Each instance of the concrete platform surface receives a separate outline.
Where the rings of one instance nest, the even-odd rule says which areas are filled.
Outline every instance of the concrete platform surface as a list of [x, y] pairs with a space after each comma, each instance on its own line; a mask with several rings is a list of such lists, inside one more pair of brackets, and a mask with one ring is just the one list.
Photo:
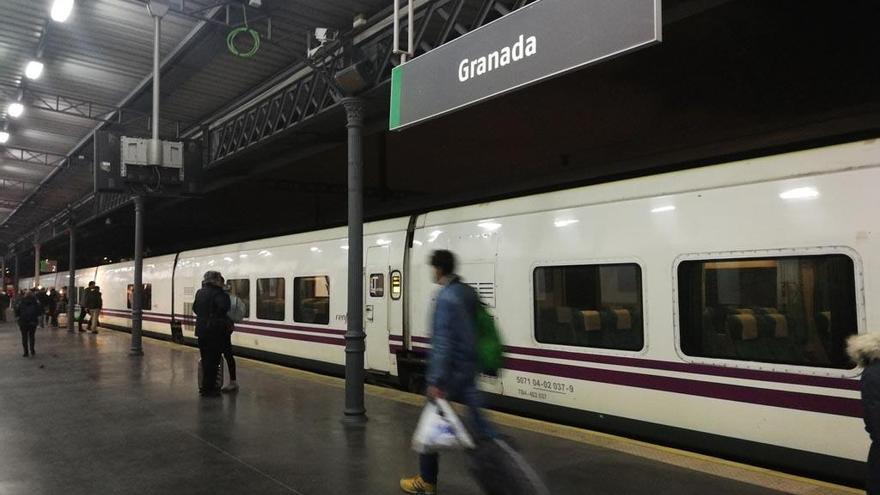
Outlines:
[[[218, 399], [200, 399], [196, 394], [197, 350], [144, 338], [145, 357], [129, 357], [130, 335], [102, 329], [100, 335], [68, 334], [65, 330], [37, 329], [37, 357], [22, 358], [18, 328], [8, 323], [0, 325], [0, 495], [78, 494], [350, 494], [387, 495], [399, 493], [398, 478], [415, 473], [418, 459], [409, 449], [410, 438], [420, 411], [421, 398], [394, 390], [369, 387], [366, 402], [369, 418], [367, 427], [350, 429], [340, 423], [343, 400], [341, 380], [242, 359], [238, 360], [240, 392]], [[500, 414], [494, 416], [541, 473], [554, 495], [579, 494], [725, 494], [838, 493], [834, 487], [721, 462], [716, 469], [689, 465], [688, 456], [661, 449], [650, 455], [640, 455], [638, 443]], [[448, 454], [441, 458], [440, 494], [477, 495], [479, 491], [468, 474], [464, 454]]]

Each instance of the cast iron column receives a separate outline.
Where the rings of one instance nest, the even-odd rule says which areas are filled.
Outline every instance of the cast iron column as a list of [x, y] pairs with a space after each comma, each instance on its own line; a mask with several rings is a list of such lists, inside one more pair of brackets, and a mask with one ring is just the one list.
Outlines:
[[132, 322], [131, 345], [130, 355], [135, 356], [143, 356], [142, 341], [142, 306], [143, 286], [142, 279], [143, 257], [143, 220], [144, 200], [141, 195], [134, 196], [135, 219], [134, 274], [132, 300]]
[[76, 295], [75, 274], [76, 268], [75, 253], [75, 228], [70, 225], [69, 232], [69, 271], [67, 293], [68, 304], [67, 307], [67, 323], [68, 333], [74, 333], [75, 307]]
[[362, 143], [364, 104], [360, 98], [346, 98], [341, 101], [346, 109], [348, 136], [348, 286], [347, 330], [345, 336], [346, 347], [345, 374], [345, 400], [344, 421], [351, 423], [360, 423], [366, 421], [364, 402], [364, 370], [365, 334], [363, 330], [363, 166]]
[[34, 245], [35, 252], [34, 256], [35, 262], [35, 272], [33, 284], [34, 287], [39, 287], [40, 279], [40, 266], [41, 246], [39, 242], [35, 242]]
[[14, 256], [14, 276], [13, 280], [14, 290], [14, 294], [13, 298], [17, 300], [19, 292], [19, 273], [20, 275], [19, 266], [19, 257], [17, 253]]

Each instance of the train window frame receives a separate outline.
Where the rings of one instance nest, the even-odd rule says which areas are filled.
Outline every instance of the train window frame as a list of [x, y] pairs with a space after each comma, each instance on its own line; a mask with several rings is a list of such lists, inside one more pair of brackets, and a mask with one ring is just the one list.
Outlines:
[[[307, 275], [303, 274], [295, 275], [292, 281], [291, 299], [292, 307], [292, 317], [294, 323], [312, 325], [329, 326], [332, 320], [331, 316], [332, 312], [330, 308], [330, 304], [332, 299], [332, 284], [330, 274], [319, 273], [321, 274], [311, 274]], [[323, 278], [327, 280], [328, 293], [327, 300], [328, 309], [327, 314], [327, 323], [302, 321], [297, 319], [299, 313], [297, 310], [297, 280], [304, 279], [308, 279]]]
[[674, 348], [677, 356], [686, 363], [771, 372], [795, 373], [803, 375], [807, 375], [842, 378], [857, 378], [862, 373], [858, 367], [848, 368], [838, 368], [740, 360], [736, 359], [693, 356], [685, 353], [681, 345], [682, 336], [679, 285], [679, 267], [683, 262], [702, 261], [744, 260], [758, 258], [773, 258], [841, 255], [847, 256], [852, 262], [854, 271], [857, 336], [867, 332], [863, 262], [857, 250], [845, 246], [765, 249], [687, 253], [676, 257], [672, 266], [672, 299]]
[[[587, 355], [591, 354], [631, 356], [644, 356], [650, 351], [650, 325], [646, 278], [647, 274], [646, 263], [638, 257], [629, 256], [627, 257], [618, 257], [540, 261], [535, 262], [530, 265], [529, 278], [529, 293], [530, 339], [533, 346], [540, 349], [559, 350]], [[535, 274], [537, 269], [572, 266], [607, 266], [610, 265], [634, 265], [639, 268], [640, 278], [640, 299], [642, 311], [642, 349], [633, 350], [605, 347], [592, 347], [579, 345], [542, 342], [537, 339], [537, 324], [535, 288]]]
[[[143, 286], [143, 297], [141, 310], [148, 312], [152, 311], [152, 283], [146, 282], [142, 284]], [[134, 284], [127, 284], [126, 289], [126, 305], [128, 310], [132, 310], [133, 302], [133, 290]]]
[[[250, 319], [259, 321], [272, 322], [287, 322], [287, 288], [288, 278], [282, 275], [263, 275], [253, 277], [254, 282], [253, 286], [254, 294], [254, 310], [253, 315]], [[259, 281], [264, 279], [279, 279], [283, 280], [284, 294], [282, 298], [283, 302], [283, 319], [277, 319], [261, 318], [259, 315]]]

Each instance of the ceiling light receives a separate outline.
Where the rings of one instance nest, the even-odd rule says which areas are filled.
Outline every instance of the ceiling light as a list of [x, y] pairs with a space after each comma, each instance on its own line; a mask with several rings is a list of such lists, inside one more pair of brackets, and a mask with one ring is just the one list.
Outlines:
[[7, 108], [7, 112], [11, 118], [17, 118], [21, 116], [24, 111], [24, 106], [18, 102], [14, 102], [9, 104]]
[[650, 211], [653, 213], [659, 213], [673, 211], [677, 208], [676, 207], [672, 205], [667, 205], [669, 206], [665, 206], [654, 208]]
[[809, 187], [803, 187], [801, 188], [797, 188], [785, 191], [779, 195], [780, 198], [785, 200], [802, 199], [810, 199], [815, 198], [819, 196], [819, 192], [815, 188]]
[[7, 143], [10, 137], [9, 133], [4, 131], [0, 131], [0, 144], [3, 144]]
[[65, 22], [69, 18], [74, 6], [74, 0], [54, 0], [50, 14], [52, 19], [57, 22]]
[[25, 74], [28, 79], [36, 80], [40, 77], [43, 71], [44, 65], [40, 62], [36, 60], [31, 60], [27, 65], [25, 70]]

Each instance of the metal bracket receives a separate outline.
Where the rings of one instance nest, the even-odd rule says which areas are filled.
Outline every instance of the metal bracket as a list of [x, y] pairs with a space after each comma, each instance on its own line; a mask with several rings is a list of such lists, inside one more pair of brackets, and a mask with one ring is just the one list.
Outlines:
[[401, 64], [405, 63], [407, 59], [414, 57], [414, 0], [408, 0], [407, 13], [407, 20], [408, 24], [407, 29], [408, 47], [405, 51], [400, 48], [400, 0], [394, 0], [393, 25], [393, 53], [399, 55]]

